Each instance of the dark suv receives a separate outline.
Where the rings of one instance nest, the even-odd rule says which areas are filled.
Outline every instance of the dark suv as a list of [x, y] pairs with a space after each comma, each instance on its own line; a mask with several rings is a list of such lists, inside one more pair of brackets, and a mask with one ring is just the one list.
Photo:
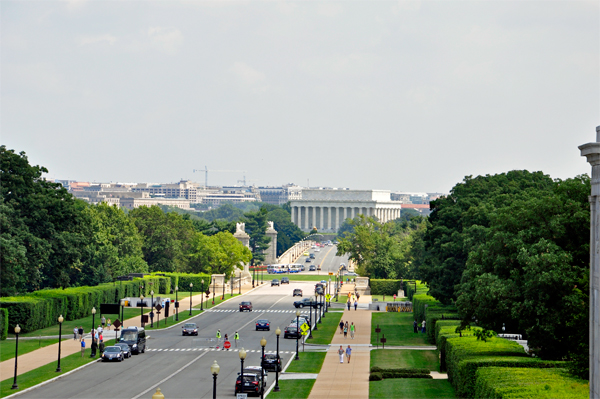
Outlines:
[[239, 311], [242, 312], [247, 310], [247, 311], [251, 312], [252, 310], [252, 303], [248, 301], [244, 301], [239, 304]]
[[293, 293], [293, 297], [298, 296], [302, 297], [303, 295], [302, 290], [300, 289], [294, 289]]
[[289, 278], [287, 277], [282, 277], [281, 280], [281, 284], [289, 284], [290, 282]]
[[[259, 395], [263, 389], [262, 385], [262, 381], [259, 375], [255, 374], [252, 374], [244, 372], [243, 376], [243, 393], [253, 393]], [[235, 390], [235, 394], [242, 392], [241, 380], [241, 376], [239, 374], [236, 379]]]
[[263, 366], [265, 370], [270, 371], [280, 371], [282, 370], [281, 363], [281, 359], [275, 354], [265, 354], [264, 357], [263, 362]]
[[309, 307], [311, 306], [314, 308], [316, 308], [316, 303], [311, 300], [311, 298], [304, 298], [303, 300], [297, 301], [294, 302], [294, 306], [297, 308]]

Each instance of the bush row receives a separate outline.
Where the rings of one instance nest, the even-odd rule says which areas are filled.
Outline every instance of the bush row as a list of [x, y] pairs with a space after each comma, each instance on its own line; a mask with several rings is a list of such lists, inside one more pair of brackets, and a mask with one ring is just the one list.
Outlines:
[[1, 308], [0, 309], [0, 329], [1, 327], [0, 336], [0, 340], [4, 340], [7, 338], [8, 330], [8, 313], [7, 309]]
[[482, 367], [477, 370], [474, 391], [474, 397], [481, 398], [501, 398], [505, 399], [520, 398], [552, 399], [556, 398], [573, 399], [581, 399], [589, 397], [589, 382], [576, 379], [568, 375], [564, 369], [517, 368], [509, 367]]
[[386, 378], [390, 379], [391, 378], [421, 378], [430, 379], [433, 377], [429, 374], [421, 373], [413, 373], [391, 372], [374, 372], [369, 374], [369, 381], [380, 381]]
[[418, 369], [396, 368], [382, 368], [378, 366], [373, 366], [370, 371], [373, 372], [382, 372], [403, 373], [409, 373], [424, 374], [428, 374], [431, 372], [427, 369]]
[[[406, 295], [411, 302], [412, 300], [414, 295], [418, 293], [421, 294], [425, 294], [429, 291], [425, 284], [417, 280], [415, 281], [408, 280], [403, 282], [403, 287], [405, 291]], [[415, 282], [416, 284], [416, 290], [415, 287]]]
[[[211, 288], [209, 286], [211, 282], [211, 275], [207, 274], [198, 274], [176, 273], [155, 273], [155, 275], [162, 275], [170, 278], [170, 283], [169, 292], [174, 292], [176, 286], [180, 291], [189, 292], [191, 288], [191, 292], [205, 292]], [[192, 287], [189, 287], [191, 283]]]
[[419, 323], [426, 318], [425, 311], [427, 307], [440, 304], [434, 297], [424, 294], [417, 294], [413, 296], [412, 300], [413, 306], [413, 314], [415, 318]]
[[403, 289], [403, 285], [401, 280], [382, 279], [373, 279], [369, 281], [371, 291], [371, 295], [388, 295], [392, 296], [398, 293], [399, 290]]
[[437, 306], [428, 306], [426, 313], [426, 333], [428, 342], [432, 344], [436, 344], [436, 325], [439, 319], [440, 321], [449, 320], [461, 320], [457, 310], [455, 306], [435, 305]]

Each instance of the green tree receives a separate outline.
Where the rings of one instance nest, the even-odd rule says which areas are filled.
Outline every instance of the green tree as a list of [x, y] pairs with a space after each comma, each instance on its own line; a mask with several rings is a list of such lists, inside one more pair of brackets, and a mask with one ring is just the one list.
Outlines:
[[193, 273], [224, 274], [229, 276], [236, 267], [240, 267], [245, 263], [249, 262], [252, 256], [250, 250], [242, 244], [229, 232], [220, 232], [211, 236], [206, 236], [200, 233], [196, 233], [192, 245], [193, 250], [190, 252], [189, 271]]
[[245, 223], [245, 231], [250, 237], [249, 244], [252, 254], [251, 265], [260, 265], [265, 259], [264, 251], [267, 249], [270, 239], [265, 233], [268, 226], [267, 221], [267, 217], [268, 213], [266, 208], [264, 207], [255, 212], [250, 212], [245, 214], [243, 220]]

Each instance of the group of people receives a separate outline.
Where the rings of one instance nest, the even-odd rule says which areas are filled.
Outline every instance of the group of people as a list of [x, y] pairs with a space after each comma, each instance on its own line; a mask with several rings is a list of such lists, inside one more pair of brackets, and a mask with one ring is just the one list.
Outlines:
[[[99, 324], [97, 329], [92, 329], [90, 332], [92, 342], [90, 348], [91, 346], [91, 353], [90, 357], [96, 357], [97, 350], [99, 350], [101, 355], [104, 350], [105, 345], [103, 339], [103, 328]], [[85, 350], [86, 346], [86, 342], [83, 336], [83, 327], [79, 327], [77, 330], [80, 335], [81, 349], [81, 356], [84, 357]], [[74, 331], [75, 334], [75, 328]]]
[[354, 336], [356, 331], [356, 327], [352, 321], [349, 326], [348, 321], [344, 322], [342, 319], [339, 324], [340, 330], [340, 334], [344, 333], [344, 337], [346, 340], [347, 336], [349, 330], [350, 331], [351, 339], [354, 339]]
[[106, 324], [108, 330], [110, 330], [111, 324], [111, 320], [109, 317], [108, 321], [104, 316], [102, 316], [101, 321], [102, 328], [104, 328]]
[[[414, 333], [418, 333], [419, 327], [418, 322], [415, 320], [414, 319], [413, 325]], [[426, 322], [424, 319], [421, 324], [421, 329], [420, 327], [421, 333], [426, 333]]]
[[359, 295], [360, 294], [356, 293], [356, 298], [354, 293], [349, 293], [351, 292], [348, 293], [347, 306], [348, 310], [352, 309], [351, 308], [352, 303], [353, 303], [355, 312], [357, 310]]
[[[216, 334], [217, 344], [216, 349], [219, 349], [219, 343], [221, 339], [221, 334], [220, 329], [218, 329]], [[239, 335], [238, 331], [235, 331], [234, 336], [234, 343], [236, 349], [238, 346]], [[225, 333], [224, 336], [223, 343], [230, 340], [229, 339], [228, 334]], [[223, 344], [221, 350], [225, 349]]]
[[340, 357], [340, 363], [344, 363], [344, 355], [346, 355], [347, 361], [349, 364], [350, 362], [352, 349], [351, 348], [349, 344], [345, 351], [344, 350], [342, 345], [340, 345], [340, 350], [339, 348], [338, 353]]

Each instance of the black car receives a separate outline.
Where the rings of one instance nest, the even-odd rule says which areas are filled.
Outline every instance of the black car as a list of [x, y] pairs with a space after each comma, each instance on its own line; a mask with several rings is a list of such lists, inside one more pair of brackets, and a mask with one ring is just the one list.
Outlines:
[[281, 284], [289, 284], [290, 282], [289, 278], [287, 277], [282, 277], [281, 280]]
[[305, 298], [299, 301], [296, 301], [293, 303], [296, 308], [310, 307], [311, 305], [314, 309], [316, 307], [316, 303], [311, 300], [311, 298]]
[[102, 354], [102, 361], [117, 361], [121, 362], [124, 358], [123, 352], [119, 346], [110, 346], [105, 348], [104, 352]]
[[259, 319], [256, 323], [256, 331], [261, 330], [265, 330], [270, 331], [270, 324], [269, 320], [263, 319]]
[[[262, 384], [262, 380], [257, 374], [245, 373], [243, 375], [243, 393], [254, 394], [259, 395], [263, 389]], [[236, 380], [235, 387], [235, 394], [242, 392], [242, 388], [241, 383], [242, 379], [240, 375], [238, 375]]]
[[125, 359], [126, 358], [130, 358], [132, 355], [131, 349], [128, 344], [124, 343], [117, 343], [113, 346], [117, 346], [120, 347], [123, 353]]
[[301, 336], [296, 325], [288, 325], [284, 330], [284, 338], [300, 338]]
[[308, 256], [305, 260], [305, 262], [311, 262], [311, 260]]
[[310, 271], [316, 271], [316, 266], [314, 265], [310, 265], [309, 270]]
[[196, 324], [194, 323], [187, 323], [182, 326], [182, 334], [183, 336], [190, 335], [190, 336], [193, 335], [198, 336], [198, 328]]
[[263, 360], [263, 364], [264, 370], [271, 371], [282, 371], [281, 360], [276, 354], [265, 354]]
[[298, 296], [302, 297], [303, 295], [302, 290], [300, 289], [294, 289], [293, 293], [293, 297]]
[[279, 280], [277, 279], [273, 279], [271, 283], [271, 286], [279, 286], [280, 284]]

